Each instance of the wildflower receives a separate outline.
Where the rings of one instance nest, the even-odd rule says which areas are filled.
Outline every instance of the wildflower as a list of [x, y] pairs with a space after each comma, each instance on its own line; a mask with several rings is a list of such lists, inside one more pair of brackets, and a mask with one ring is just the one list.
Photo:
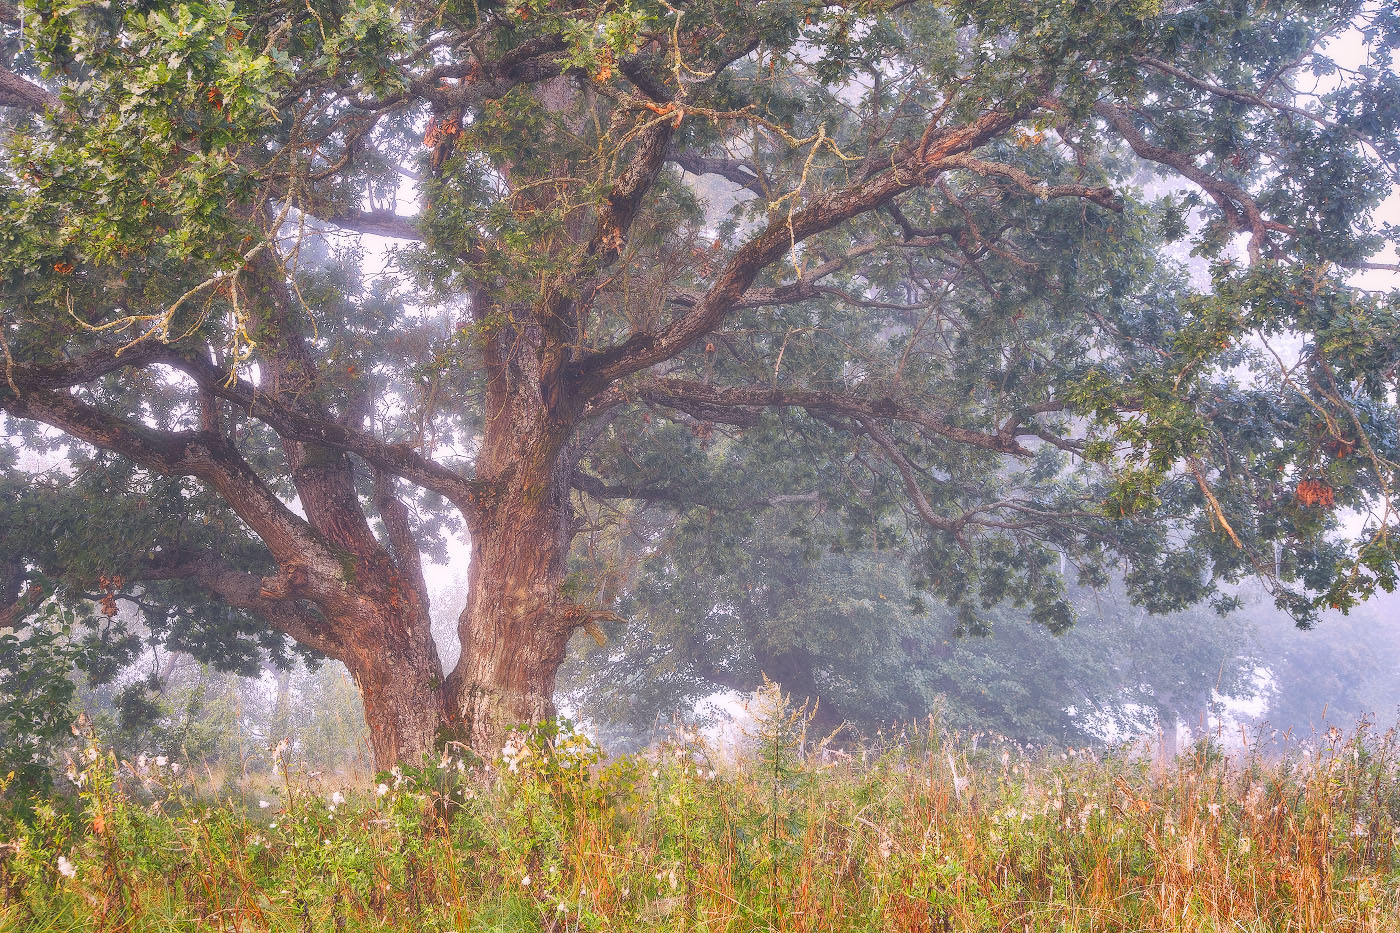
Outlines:
[[1363, 820], [1358, 819], [1355, 823], [1352, 831], [1353, 835], [1359, 838], [1363, 838], [1369, 835], [1369, 831]]
[[330, 797], [330, 802], [333, 807], [344, 803], [345, 799], [344, 795], [339, 791], [334, 791]]
[[60, 855], [57, 860], [57, 869], [60, 874], [70, 879], [76, 877], [76, 868], [66, 856]]
[[259, 799], [258, 803], [259, 809], [266, 809], [271, 805], [268, 801], [264, 799]]
[[1219, 817], [1220, 805], [1217, 803], [1212, 803], [1208, 805], [1208, 809], [1212, 817]]
[[565, 902], [561, 901], [557, 907], [557, 912], [563, 914], [567, 914], [569, 911], [569, 907]]
[[268, 824], [270, 830], [276, 830], [278, 825], [275, 821]]
[[385, 783], [379, 783], [376, 788], [376, 796], [381, 798], [389, 792], [389, 786]]
[[98, 757], [98, 750], [94, 747], [90, 747], [86, 749], [85, 754], [89, 762], [96, 762]]
[[521, 885], [524, 887], [528, 887], [531, 883], [531, 877], [529, 874], [525, 874], [521, 880]]
[[181, 765], [178, 763], [172, 763], [170, 766], [170, 770], [172, 775], [178, 775], [181, 769]]
[[155, 759], [155, 763], [158, 768], [163, 768], [167, 766], [168, 758], [163, 755], [158, 755]]

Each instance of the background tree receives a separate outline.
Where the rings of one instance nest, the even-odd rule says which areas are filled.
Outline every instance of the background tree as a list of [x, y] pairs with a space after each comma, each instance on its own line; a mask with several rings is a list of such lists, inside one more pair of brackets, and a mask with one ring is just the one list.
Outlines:
[[[443, 729], [490, 750], [508, 723], [546, 716], [569, 635], [608, 619], [627, 573], [569, 576], [568, 557], [634, 553], [693, 512], [734, 522], [800, 500], [840, 517], [853, 535], [916, 536], [930, 586], [973, 629], [983, 608], [1009, 599], [1055, 630], [1072, 620], [1053, 568], [1068, 559], [1091, 584], [1122, 563], [1130, 597], [1154, 610], [1212, 597], [1217, 580], [1261, 574], [1299, 615], [1394, 586], [1396, 298], [1347, 284], [1392, 237], [1372, 212], [1397, 178], [1397, 19], [1385, 3], [907, 3], [612, 3], [150, 2], [4, 7], [7, 67], [0, 77], [7, 122], [0, 283], [9, 446], [70, 458], [48, 489], [68, 511], [6, 498], [7, 515], [67, 515], [49, 534], [5, 534], [7, 618], [22, 619], [49, 594], [139, 600], [152, 628], [219, 653], [280, 651], [282, 637], [345, 662], [359, 685], [378, 762], [417, 758]], [[463, 523], [472, 541], [460, 663], [443, 672], [432, 638], [421, 560], [445, 517]], [[373, 277], [342, 230], [402, 238], [392, 275]], [[1211, 289], [1194, 290], [1161, 248], [1181, 238], [1215, 264]], [[738, 192], [722, 218], [705, 213], [683, 173], [723, 177]], [[1147, 199], [1136, 187], [1144, 172], [1165, 174], [1172, 195]], [[647, 530], [633, 527], [633, 501], [663, 506]], [[1338, 509], [1368, 515], [1354, 537], [1342, 533]], [[1342, 38], [1359, 49], [1360, 68], [1333, 61]], [[400, 192], [412, 189], [416, 215], [398, 213]]]
[[[1170, 745], [1180, 721], [1195, 727], [1215, 712], [1216, 696], [1252, 699], [1260, 688], [1255, 669], [1264, 663], [1254, 631], [1256, 618], [1272, 610], [1256, 603], [1225, 618], [1206, 606], [1157, 615], [1130, 604], [1119, 581], [1098, 592], [1071, 584], [1065, 589], [1078, 621], [1059, 635], [1031, 621], [1031, 607], [1000, 606], [990, 612], [981, 638], [961, 633], [957, 611], [928, 593], [904, 551], [894, 549], [813, 550], [806, 541], [810, 524], [792, 513], [770, 515], [744, 536], [723, 525], [711, 536], [707, 527], [691, 527], [649, 557], [618, 609], [630, 622], [608, 624], [605, 647], [583, 639], [559, 675], [571, 705], [614, 743], [644, 743], [658, 722], [676, 714], [689, 717], [697, 702], [723, 690], [748, 695], [763, 686], [765, 675], [796, 697], [816, 701], [816, 729], [827, 732], [845, 723], [866, 734], [938, 713], [958, 729], [991, 731], [1038, 744], [1089, 744], [1161, 730]], [[1299, 708], [1326, 692], [1292, 696]]]

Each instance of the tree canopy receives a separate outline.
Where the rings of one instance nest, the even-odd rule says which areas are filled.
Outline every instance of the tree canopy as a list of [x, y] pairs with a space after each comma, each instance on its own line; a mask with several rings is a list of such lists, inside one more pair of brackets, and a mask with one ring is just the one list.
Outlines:
[[[810, 514], [815, 551], [845, 540], [900, 540], [920, 549], [923, 583], [975, 631], [997, 604], [1022, 605], [1052, 631], [1073, 622], [1058, 565], [1095, 587], [1120, 570], [1133, 601], [1156, 612], [1223, 596], [1218, 583], [1258, 575], [1301, 621], [1395, 587], [1400, 297], [1356, 284], [1357, 271], [1391, 272], [1396, 230], [1375, 213], [1400, 178], [1400, 18], [1386, 2], [1063, 2], [626, 0], [205, 2], [48, 0], [0, 10], [4, 25], [0, 408], [6, 413], [0, 588], [6, 623], [30, 619], [47, 600], [100, 600], [92, 638], [131, 651], [114, 607], [128, 600], [155, 638], [233, 666], [298, 647], [345, 661], [360, 687], [379, 762], [414, 758], [444, 737], [491, 749], [509, 723], [546, 717], [568, 638], [607, 623], [638, 582], [638, 563], [697, 522], [743, 534], [772, 510]], [[458, 526], [472, 543], [460, 663], [445, 672], [432, 639], [421, 562]], [[1183, 250], [1209, 268], [1193, 277]]]

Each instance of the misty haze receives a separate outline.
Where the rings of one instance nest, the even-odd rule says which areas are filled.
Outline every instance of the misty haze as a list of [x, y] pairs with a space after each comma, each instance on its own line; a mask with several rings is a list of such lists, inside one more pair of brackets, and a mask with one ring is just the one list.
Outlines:
[[0, 6], [0, 931], [733, 931], [1369, 931], [1400, 931], [1400, 19], [1391, 0], [758, 0], [44, 0]]

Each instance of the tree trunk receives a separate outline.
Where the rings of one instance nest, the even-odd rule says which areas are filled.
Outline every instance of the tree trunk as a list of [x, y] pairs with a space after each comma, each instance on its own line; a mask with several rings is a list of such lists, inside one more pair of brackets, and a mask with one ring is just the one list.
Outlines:
[[508, 727], [533, 724], [554, 715], [553, 697], [556, 676], [579, 609], [560, 598], [573, 523], [564, 488], [561, 496], [549, 495], [533, 509], [522, 502], [517, 508], [500, 510], [488, 524], [473, 535], [468, 600], [458, 623], [463, 655], [454, 673], [451, 703], [465, 741], [479, 754], [488, 758], [501, 748]]
[[1161, 731], [1161, 751], [1163, 761], [1168, 764], [1173, 763], [1179, 754], [1180, 738], [1180, 729], [1178, 717], [1175, 712], [1161, 711], [1159, 715], [1159, 727]]
[[426, 609], [413, 591], [401, 585], [388, 601], [360, 599], [364, 612], [356, 615], [351, 636], [345, 640], [341, 660], [346, 664], [361, 694], [376, 766], [383, 770], [399, 763], [418, 765], [433, 750], [445, 720], [441, 669]]
[[346, 662], [361, 694], [370, 741], [377, 769], [386, 770], [398, 763], [418, 765], [432, 752], [444, 723], [445, 710], [435, 652], [431, 658], [400, 646], [400, 651], [376, 648]]
[[576, 523], [570, 499], [573, 464], [566, 450], [575, 423], [568, 395], [558, 376], [564, 350], [549, 342], [535, 325], [493, 336], [487, 343], [487, 355], [493, 362], [486, 395], [487, 422], [476, 474], [492, 491], [471, 529], [472, 552], [467, 603], [458, 621], [462, 657], [449, 679], [448, 705], [465, 742], [488, 759], [500, 750], [506, 729], [552, 717], [555, 680], [572, 629], [586, 622], [586, 610], [566, 600], [561, 591]]

